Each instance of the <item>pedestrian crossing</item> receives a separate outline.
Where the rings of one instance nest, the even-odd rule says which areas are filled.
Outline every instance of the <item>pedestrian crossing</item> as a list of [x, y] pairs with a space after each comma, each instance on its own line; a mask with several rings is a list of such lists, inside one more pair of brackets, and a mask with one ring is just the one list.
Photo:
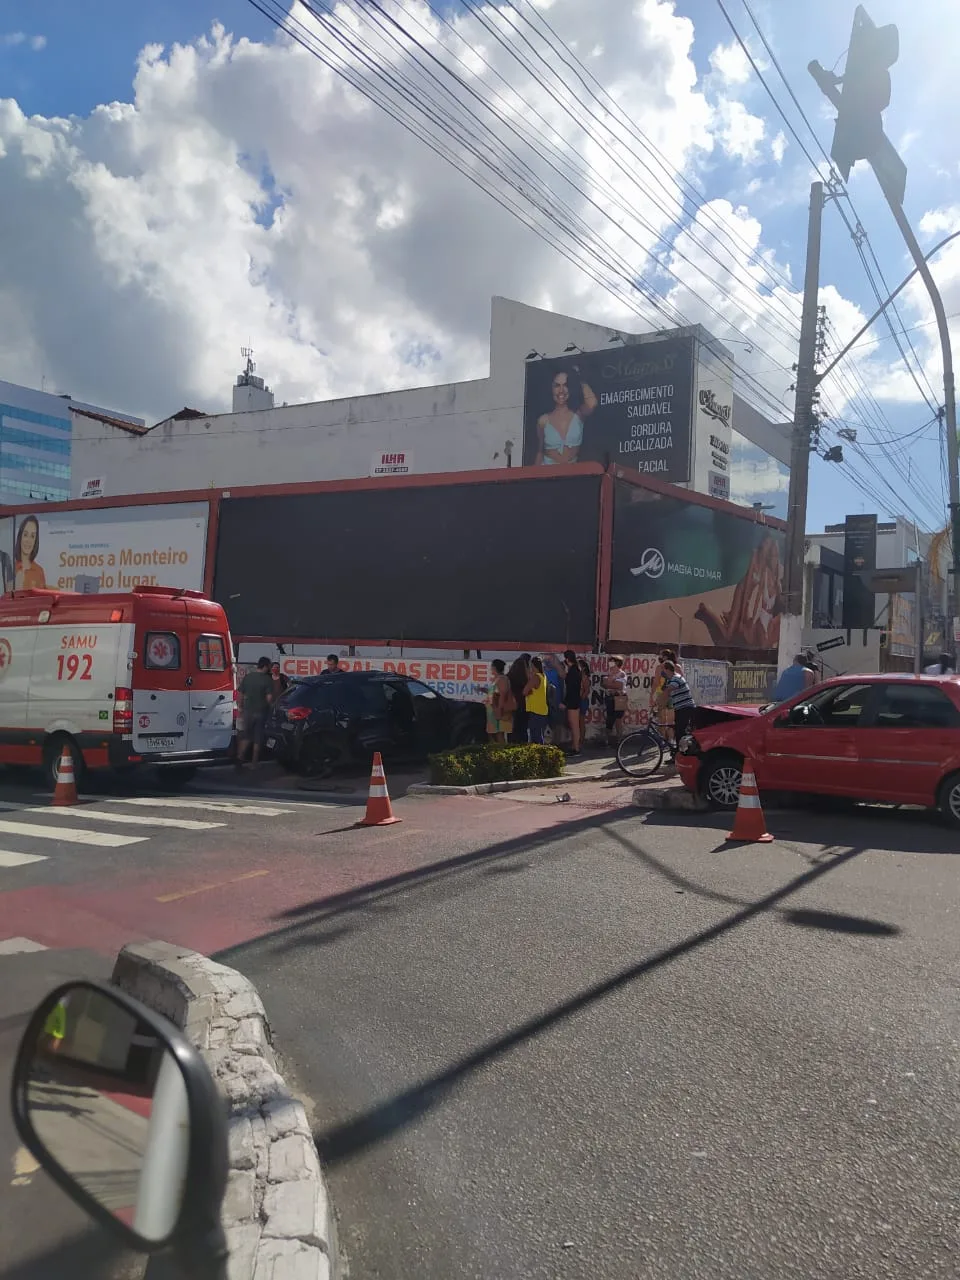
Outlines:
[[[223, 829], [238, 818], [271, 819], [295, 813], [296, 808], [203, 797], [107, 797], [75, 806], [60, 808], [0, 800], [0, 891], [6, 888], [3, 873], [45, 862], [58, 851], [54, 847], [77, 854], [96, 849], [145, 853], [152, 837], [180, 832], [197, 836]], [[21, 881], [11, 881], [10, 888]]]

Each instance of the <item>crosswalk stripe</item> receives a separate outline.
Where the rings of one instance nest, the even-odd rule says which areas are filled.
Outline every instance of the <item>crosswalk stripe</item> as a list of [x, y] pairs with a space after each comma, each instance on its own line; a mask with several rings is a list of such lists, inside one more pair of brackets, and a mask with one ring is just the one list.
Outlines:
[[84, 844], [103, 847], [120, 847], [145, 841], [150, 837], [120, 835], [110, 832], [100, 832], [60, 826], [44, 826], [36, 824], [0, 820], [0, 833], [13, 834], [60, 841], [66, 843]]
[[[210, 830], [226, 826], [226, 822], [216, 822], [174, 818], [159, 816], [146, 816], [78, 807], [71, 807], [70, 819], [78, 818], [132, 825], [172, 828], [191, 831], [199, 831]], [[30, 807], [25, 812], [50, 815], [50, 807]]]
[[256, 816], [273, 817], [291, 814], [293, 810], [277, 807], [258, 806], [242, 802], [197, 800], [182, 798], [158, 797], [111, 797], [106, 799], [104, 803], [151, 807], [163, 807], [227, 813], [249, 814]]
[[28, 938], [18, 936], [6, 939], [0, 941], [0, 954], [18, 954], [42, 951], [48, 949], [45, 945]]
[[47, 860], [46, 855], [33, 855], [16, 852], [0, 850], [0, 867], [12, 867]]

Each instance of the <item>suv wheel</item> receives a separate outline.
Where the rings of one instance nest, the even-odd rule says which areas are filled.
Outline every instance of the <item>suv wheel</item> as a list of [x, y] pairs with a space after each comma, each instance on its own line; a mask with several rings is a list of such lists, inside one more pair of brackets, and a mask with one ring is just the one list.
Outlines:
[[302, 745], [299, 760], [300, 771], [305, 777], [325, 778], [347, 760], [347, 754], [342, 744], [323, 736], [317, 735], [306, 740]]
[[960, 773], [955, 773], [944, 780], [941, 786], [939, 796], [939, 806], [942, 816], [949, 825], [960, 828]]
[[699, 784], [700, 793], [705, 801], [714, 809], [731, 810], [737, 807], [742, 776], [743, 761], [741, 757], [730, 754], [722, 754], [708, 759], [703, 767]]

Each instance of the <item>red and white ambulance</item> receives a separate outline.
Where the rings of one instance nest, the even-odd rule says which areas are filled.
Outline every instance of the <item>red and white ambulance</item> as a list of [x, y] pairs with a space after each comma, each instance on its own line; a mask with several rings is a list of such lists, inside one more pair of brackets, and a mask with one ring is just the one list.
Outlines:
[[146, 763], [174, 767], [181, 780], [197, 765], [221, 761], [230, 757], [235, 729], [236, 687], [232, 645], [225, 613], [220, 605], [193, 591], [142, 585], [127, 593], [85, 594], [39, 589], [16, 592], [0, 599], [0, 764], [42, 765], [51, 783], [64, 745], [71, 750], [78, 779], [85, 769], [123, 768]]

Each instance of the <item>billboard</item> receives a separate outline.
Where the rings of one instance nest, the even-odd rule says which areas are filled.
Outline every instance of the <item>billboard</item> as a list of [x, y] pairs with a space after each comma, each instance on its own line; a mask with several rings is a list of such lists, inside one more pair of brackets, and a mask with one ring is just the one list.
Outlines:
[[733, 359], [720, 348], [712, 346], [702, 339], [697, 347], [696, 393], [694, 404], [694, 490], [720, 500], [729, 500], [731, 491], [730, 473], [732, 453]]
[[586, 475], [464, 483], [330, 488], [312, 493], [235, 497], [221, 503], [214, 595], [226, 607], [234, 636], [312, 639], [324, 637], [384, 643], [472, 640], [518, 647], [547, 642], [590, 644], [595, 638], [601, 476]]
[[137, 583], [195, 590], [203, 590], [208, 504], [199, 502], [92, 510], [47, 512], [42, 508], [18, 514], [11, 523], [13, 585], [18, 589], [45, 588], [96, 593], [102, 591], [130, 591]]
[[616, 493], [612, 563], [610, 641], [662, 644], [672, 642], [703, 647], [761, 650], [778, 648], [785, 534], [772, 526], [724, 510], [658, 494], [621, 482]]
[[868, 629], [874, 627], [876, 608], [874, 595], [867, 587], [859, 575], [863, 572], [876, 569], [878, 516], [874, 515], [846, 515], [844, 529], [844, 583], [841, 626], [850, 629]]
[[615, 464], [674, 483], [688, 483], [691, 478], [692, 433], [691, 428], [694, 369], [694, 337], [667, 337], [638, 344], [531, 362], [526, 367], [523, 451], [523, 465], [549, 465], [587, 461]]

